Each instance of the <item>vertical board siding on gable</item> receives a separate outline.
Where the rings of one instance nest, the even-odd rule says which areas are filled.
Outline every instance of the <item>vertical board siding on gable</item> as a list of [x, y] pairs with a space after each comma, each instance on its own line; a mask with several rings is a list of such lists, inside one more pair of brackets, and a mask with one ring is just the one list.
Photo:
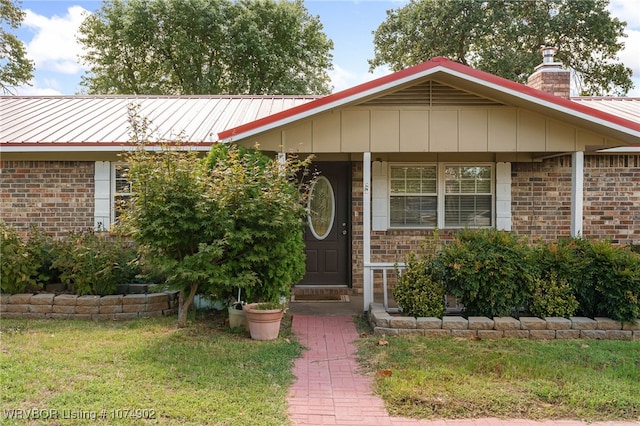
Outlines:
[[94, 220], [94, 161], [1, 161], [0, 166], [0, 202], [1, 219], [21, 232], [26, 234], [32, 225], [40, 227], [46, 232], [57, 237], [65, 236], [71, 231], [82, 231], [93, 228]]

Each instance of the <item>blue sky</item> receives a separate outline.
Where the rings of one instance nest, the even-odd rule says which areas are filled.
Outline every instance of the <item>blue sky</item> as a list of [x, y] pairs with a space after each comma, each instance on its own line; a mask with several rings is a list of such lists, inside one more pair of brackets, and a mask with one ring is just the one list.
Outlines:
[[[22, 8], [27, 11], [27, 15], [17, 35], [26, 45], [29, 56], [36, 62], [36, 71], [32, 86], [19, 87], [16, 94], [27, 95], [77, 94], [81, 89], [79, 82], [84, 70], [77, 60], [80, 48], [75, 39], [76, 31], [86, 13], [100, 9], [102, 2], [98, 0], [69, 1], [57, 0], [22, 0]], [[330, 74], [335, 92], [388, 73], [388, 69], [380, 68], [370, 74], [367, 60], [373, 58], [373, 31], [386, 19], [386, 10], [399, 8], [408, 2], [404, 0], [387, 1], [379, 0], [355, 1], [341, 0], [306, 0], [305, 5], [311, 15], [319, 16], [326, 34], [334, 43], [333, 59], [334, 69]], [[622, 62], [633, 70], [635, 89], [628, 95], [640, 97], [640, 0], [611, 0], [609, 9], [613, 15], [628, 22], [626, 48], [620, 55]]]

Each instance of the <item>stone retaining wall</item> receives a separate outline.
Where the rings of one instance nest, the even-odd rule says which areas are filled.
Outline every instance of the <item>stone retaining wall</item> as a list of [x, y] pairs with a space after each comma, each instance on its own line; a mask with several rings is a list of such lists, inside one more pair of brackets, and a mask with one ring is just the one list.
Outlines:
[[485, 317], [474, 317], [464, 318], [460, 316], [446, 316], [442, 318], [397, 316], [390, 315], [384, 308], [382, 304], [371, 303], [369, 313], [369, 320], [373, 327], [376, 334], [393, 335], [409, 334], [430, 337], [448, 337], [494, 339], [506, 338], [551, 339], [593, 339], [640, 340], [640, 321], [636, 324], [623, 323], [607, 318], [599, 318], [573, 317], [569, 319], [556, 317], [548, 317], [543, 319], [535, 317], [522, 317], [518, 319], [507, 317], [496, 317], [492, 319]]
[[0, 295], [0, 317], [4, 319], [11, 318], [44, 318], [67, 319], [116, 320], [124, 320], [165, 316], [177, 315], [178, 299], [177, 292], [165, 292], [161, 293], [117, 295], [103, 296], [80, 296], [65, 294], [24, 294]]

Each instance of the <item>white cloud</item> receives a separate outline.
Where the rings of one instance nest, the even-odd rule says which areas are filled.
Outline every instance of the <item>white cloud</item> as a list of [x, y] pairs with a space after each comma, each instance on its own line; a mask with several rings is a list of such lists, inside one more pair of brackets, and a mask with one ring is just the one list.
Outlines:
[[31, 41], [27, 43], [28, 56], [33, 59], [37, 70], [48, 70], [63, 74], [78, 74], [84, 70], [78, 62], [78, 56], [81, 52], [81, 47], [75, 38], [78, 30], [88, 11], [80, 6], [69, 6], [66, 16], [60, 17], [55, 15], [49, 18], [35, 13], [27, 9], [23, 25], [34, 30], [35, 34]]
[[638, 3], [634, 1], [624, 0], [611, 0], [608, 9], [614, 17], [626, 22], [627, 26], [625, 30], [627, 37], [621, 39], [625, 46], [619, 53], [619, 59], [623, 64], [631, 69], [633, 73], [632, 78], [635, 87], [626, 95], [630, 97], [640, 97], [640, 13], [638, 13]]
[[391, 73], [392, 71], [385, 67], [375, 69], [373, 73], [369, 73], [366, 69], [356, 72], [345, 69], [336, 64], [335, 64], [333, 70], [329, 72], [329, 74], [333, 88], [333, 92], [337, 92], [354, 86], [383, 76]]
[[[58, 89], [50, 87], [45, 86], [45, 87], [40, 86], [37, 82], [33, 82], [33, 86], [22, 85], [15, 88], [15, 94], [22, 96], [53, 96], [62, 94]], [[57, 84], [50, 82], [45, 84], [52, 84], [53, 86], [57, 86]]]

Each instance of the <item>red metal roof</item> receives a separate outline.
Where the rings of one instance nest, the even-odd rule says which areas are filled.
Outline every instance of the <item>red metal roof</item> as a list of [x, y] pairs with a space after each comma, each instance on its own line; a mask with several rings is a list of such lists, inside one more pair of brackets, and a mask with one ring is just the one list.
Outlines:
[[445, 74], [463, 80], [474, 82], [496, 92], [502, 92], [513, 98], [518, 98], [532, 105], [536, 104], [545, 108], [574, 116], [579, 119], [596, 122], [605, 127], [609, 126], [625, 133], [629, 133], [634, 137], [640, 137], [640, 122], [632, 120], [565, 99], [498, 76], [469, 67], [442, 57], [436, 57], [429, 61], [315, 100], [255, 121], [222, 131], [218, 134], [219, 140], [232, 140], [247, 137], [333, 108], [352, 104], [363, 98], [424, 77]]

